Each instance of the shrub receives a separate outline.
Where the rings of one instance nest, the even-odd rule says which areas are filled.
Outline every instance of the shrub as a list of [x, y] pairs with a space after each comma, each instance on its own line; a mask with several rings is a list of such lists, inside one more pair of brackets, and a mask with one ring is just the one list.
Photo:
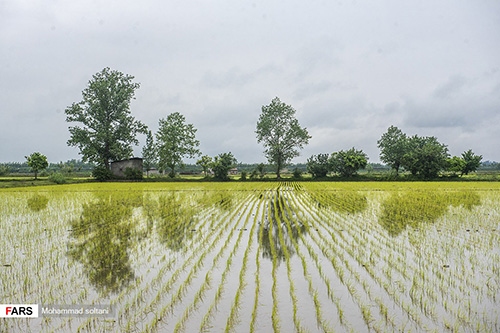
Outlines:
[[239, 179], [243, 180], [246, 180], [247, 178], [247, 173], [246, 171], [242, 171], [241, 174], [241, 178]]
[[293, 178], [296, 179], [301, 179], [302, 177], [302, 171], [300, 170], [296, 167], [293, 172]]
[[100, 181], [104, 181], [109, 180], [113, 178], [113, 176], [110, 170], [103, 166], [97, 166], [93, 169], [92, 174], [92, 175], [96, 180]]
[[329, 157], [328, 154], [320, 154], [316, 155], [312, 155], [307, 161], [307, 171], [315, 178], [321, 178], [326, 177], [330, 169]]
[[0, 165], [0, 176], [5, 176], [9, 174], [10, 172], [10, 167], [6, 165]]
[[126, 179], [133, 180], [141, 180], [143, 177], [143, 171], [135, 168], [126, 168], [124, 172]]
[[66, 180], [63, 174], [59, 173], [52, 173], [48, 178], [48, 180], [54, 183], [58, 184], [62, 184], [66, 183]]

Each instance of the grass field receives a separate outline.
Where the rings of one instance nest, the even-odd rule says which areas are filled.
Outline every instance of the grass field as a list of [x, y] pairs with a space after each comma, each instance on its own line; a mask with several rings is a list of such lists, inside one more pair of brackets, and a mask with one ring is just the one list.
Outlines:
[[0, 189], [0, 304], [15, 303], [50, 305], [112, 305], [116, 314], [110, 318], [88, 317], [43, 317], [35, 319], [0, 319], [0, 331], [80, 331], [84, 332], [107, 331], [261, 332], [406, 331], [500, 331], [500, 183], [494, 182], [262, 182], [186, 183], [99, 183]]

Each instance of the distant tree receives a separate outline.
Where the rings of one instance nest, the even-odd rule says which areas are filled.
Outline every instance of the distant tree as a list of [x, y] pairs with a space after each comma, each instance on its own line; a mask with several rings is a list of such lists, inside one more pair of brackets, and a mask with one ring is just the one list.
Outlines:
[[290, 162], [293, 157], [299, 156], [299, 149], [306, 145], [311, 137], [305, 128], [301, 128], [295, 116], [296, 111], [290, 106], [282, 102], [277, 97], [272, 100], [270, 105], [262, 106], [262, 112], [257, 123], [257, 127], [256, 131], [258, 143], [263, 142], [265, 148], [265, 154], [269, 162], [276, 167], [277, 178], [280, 179], [280, 172], [282, 168]]
[[403, 159], [407, 149], [408, 137], [401, 130], [394, 126], [390, 126], [385, 134], [384, 133], [377, 143], [380, 150], [380, 155], [381, 161], [391, 166], [396, 172], [398, 174], [400, 166], [402, 165]]
[[263, 163], [259, 163], [256, 168], [256, 170], [261, 180], [262, 179], [263, 179], [265, 175], [265, 164]]
[[215, 178], [222, 180], [226, 180], [229, 178], [228, 175], [229, 170], [234, 167], [237, 163], [236, 159], [230, 151], [229, 153], [222, 153], [216, 156], [215, 157], [213, 163], [212, 161], [211, 167], [214, 173]]
[[34, 152], [29, 156], [24, 156], [27, 160], [27, 164], [35, 174], [35, 179], [36, 181], [37, 177], [38, 172], [43, 170], [47, 168], [49, 164], [48, 165], [47, 157], [44, 155], [38, 152]]
[[156, 147], [154, 143], [154, 139], [152, 134], [150, 130], [147, 133], [146, 143], [142, 150], [143, 162], [143, 166], [146, 171], [147, 178], [148, 176], [149, 178], [149, 171], [155, 166], [157, 159]]
[[475, 155], [469, 148], [469, 150], [462, 153], [462, 158], [464, 162], [464, 166], [461, 172], [462, 175], [466, 175], [470, 173], [470, 172], [474, 172], [480, 167], [482, 158], [482, 155]]
[[298, 168], [296, 167], [293, 172], [293, 178], [296, 179], [301, 179], [302, 177], [302, 171]]
[[356, 150], [354, 147], [346, 151], [341, 150], [341, 151], [333, 153], [330, 157], [330, 167], [333, 172], [338, 172], [341, 176], [348, 177], [353, 176], [357, 171], [366, 167], [368, 159], [367, 155], [361, 150]]
[[438, 142], [437, 138], [433, 137], [420, 137], [416, 135], [410, 137], [408, 141], [407, 151], [404, 156], [402, 165], [405, 169], [410, 171], [414, 175], [418, 175], [424, 178], [432, 178], [437, 176], [439, 172], [447, 167], [448, 159], [448, 150], [447, 146]]
[[320, 154], [316, 155], [312, 155], [307, 161], [307, 171], [315, 178], [319, 178], [326, 177], [330, 169], [329, 155], [327, 154]]
[[202, 167], [204, 175], [206, 176], [208, 175], [207, 172], [212, 162], [212, 158], [210, 156], [206, 155], [204, 155], [195, 163], [201, 167]]
[[165, 119], [159, 119], [159, 128], [156, 135], [158, 152], [159, 166], [161, 169], [170, 168], [169, 177], [175, 177], [175, 167], [178, 166], [183, 167], [183, 157], [193, 158], [201, 154], [197, 147], [199, 146], [199, 142], [195, 137], [196, 130], [192, 124], [186, 124], [184, 116], [178, 112], [174, 112]]
[[67, 143], [71, 146], [79, 147], [84, 162], [88, 161], [96, 163], [110, 169], [110, 162], [129, 158], [132, 153], [132, 144], [140, 144], [136, 138], [137, 133], [146, 133], [146, 126], [130, 115], [130, 101], [134, 98], [135, 90], [139, 88], [139, 83], [131, 82], [135, 77], [105, 68], [100, 72], [95, 74], [83, 91], [83, 101], [73, 104], [65, 110], [67, 122], [80, 122], [82, 126], [69, 127], [71, 136]]
[[0, 176], [4, 176], [9, 174], [10, 172], [10, 168], [9, 166], [4, 164], [0, 164]]
[[465, 165], [465, 161], [461, 158], [456, 156], [451, 157], [453, 158], [448, 158], [447, 161], [447, 170], [454, 173], [454, 174], [458, 173], [462, 173], [462, 169], [463, 170]]

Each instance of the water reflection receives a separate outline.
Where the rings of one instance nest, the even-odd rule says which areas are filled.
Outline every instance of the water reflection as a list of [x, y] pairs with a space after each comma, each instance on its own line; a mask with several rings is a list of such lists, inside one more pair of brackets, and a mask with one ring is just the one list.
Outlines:
[[188, 196], [174, 193], [160, 196], [155, 203], [148, 203], [147, 207], [148, 215], [153, 217], [156, 221], [156, 231], [162, 243], [170, 249], [176, 251], [183, 249], [187, 241], [192, 238], [196, 231], [195, 225], [196, 220], [195, 216], [197, 212], [191, 204], [189, 204]]
[[74, 260], [82, 264], [90, 282], [100, 292], [105, 294], [118, 292], [128, 285], [134, 278], [134, 273], [130, 261], [128, 250], [134, 240], [132, 238], [134, 226], [131, 220], [134, 205], [134, 201], [124, 197], [110, 195], [101, 197], [97, 202], [84, 204], [80, 218], [71, 221], [71, 239], [68, 244], [68, 255]]
[[450, 206], [457, 207], [461, 206], [470, 211], [473, 207], [481, 204], [481, 198], [477, 193], [469, 191], [446, 192], [442, 191], [430, 191], [419, 191], [395, 193], [382, 203], [381, 213], [378, 220], [391, 236], [397, 236], [409, 225], [415, 228], [419, 226], [423, 227], [427, 223], [432, 223], [445, 214]]
[[317, 203], [319, 208], [330, 208], [339, 213], [355, 214], [363, 212], [367, 207], [367, 200], [366, 196], [354, 191], [350, 190], [343, 190], [339, 191], [333, 191], [323, 192], [321, 196], [316, 192], [311, 192], [311, 196]]
[[[296, 241], [300, 238], [299, 233], [304, 234], [307, 232], [306, 228], [302, 223], [298, 221], [297, 216], [288, 200], [278, 188], [273, 196], [268, 200], [268, 209], [266, 213], [264, 221], [260, 224], [259, 231], [262, 229], [262, 238], [261, 242], [263, 258], [267, 258], [273, 261], [273, 247], [276, 254], [277, 262], [286, 261], [284, 245], [290, 258], [295, 254], [295, 249], [292, 240]], [[280, 229], [283, 239], [283, 244], [281, 243], [279, 235]], [[289, 222], [291, 233], [289, 231], [287, 223]]]
[[28, 207], [31, 211], [38, 212], [44, 209], [46, 209], [49, 201], [49, 199], [46, 195], [35, 194], [34, 196], [30, 197], [27, 201], [27, 205]]

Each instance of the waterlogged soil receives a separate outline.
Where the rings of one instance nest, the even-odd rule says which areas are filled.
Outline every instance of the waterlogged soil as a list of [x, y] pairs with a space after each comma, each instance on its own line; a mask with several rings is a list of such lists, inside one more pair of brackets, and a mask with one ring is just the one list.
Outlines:
[[0, 253], [0, 304], [79, 305], [111, 305], [115, 313], [110, 317], [51, 317], [24, 319], [0, 319], [0, 331], [89, 331], [186, 331], [324, 332], [337, 331], [500, 331], [500, 185], [496, 183], [405, 183], [248, 183], [233, 184], [77, 184], [61, 186], [0, 190], [0, 246], [4, 249]]

